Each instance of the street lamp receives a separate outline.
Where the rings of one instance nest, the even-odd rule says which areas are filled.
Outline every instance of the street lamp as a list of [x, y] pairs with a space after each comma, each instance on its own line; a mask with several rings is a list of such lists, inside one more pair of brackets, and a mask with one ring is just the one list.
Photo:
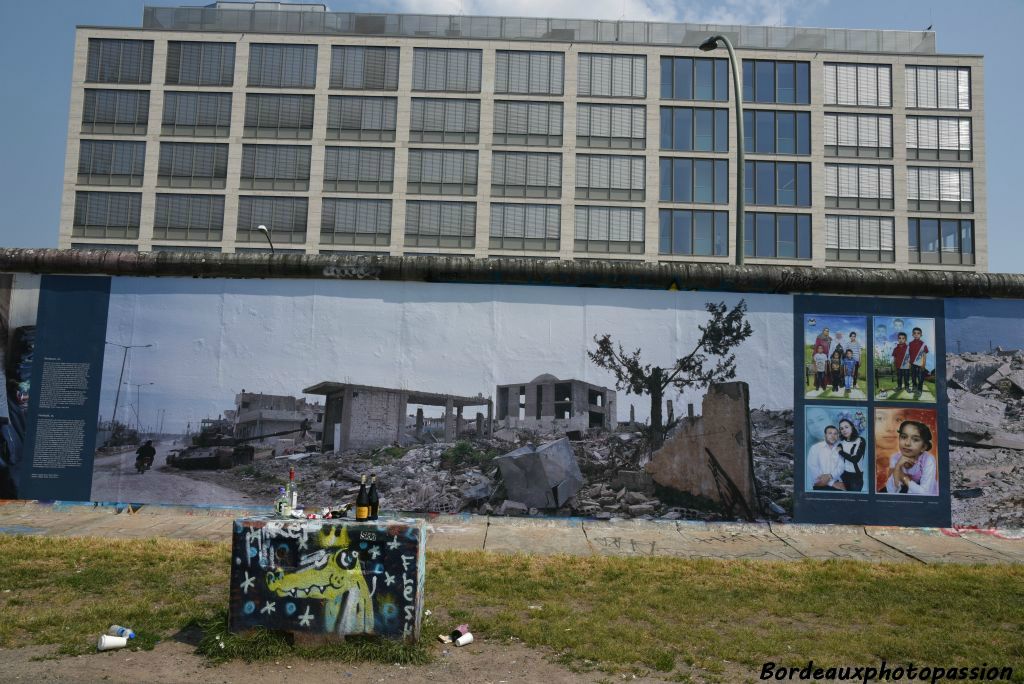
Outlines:
[[737, 160], [736, 185], [737, 189], [736, 204], [736, 266], [744, 266], [745, 236], [744, 196], [745, 162], [745, 144], [743, 124], [743, 101], [738, 62], [735, 55], [733, 47], [729, 39], [722, 35], [715, 35], [704, 41], [698, 48], [706, 52], [716, 49], [720, 40], [726, 46], [730, 61], [733, 80], [733, 87], [736, 106]]
[[267, 227], [261, 224], [257, 229], [259, 232], [263, 233], [266, 238], [271, 250], [271, 254], [274, 255], [275, 251], [273, 243], [271, 239], [270, 233]]
[[106, 344], [123, 348], [123, 359], [115, 398], [115, 402], [111, 422], [111, 429], [112, 433], [115, 428], [117, 412], [119, 403], [119, 398], [122, 385], [128, 350], [134, 348], [148, 348], [153, 346], [152, 344], [140, 345], [125, 345], [106, 341]]
[[154, 385], [154, 382], [140, 383], [129, 383], [124, 384], [136, 387], [137, 391], [136, 415], [137, 419], [137, 432], [139, 432], [141, 437], [141, 387], [144, 386]]

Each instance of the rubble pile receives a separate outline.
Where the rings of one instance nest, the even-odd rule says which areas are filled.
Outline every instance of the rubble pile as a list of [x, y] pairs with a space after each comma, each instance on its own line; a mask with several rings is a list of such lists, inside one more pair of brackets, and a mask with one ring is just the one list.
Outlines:
[[793, 516], [794, 474], [794, 415], [792, 410], [774, 411], [762, 408], [751, 410], [752, 446], [756, 486], [761, 510], [772, 519], [788, 522]]

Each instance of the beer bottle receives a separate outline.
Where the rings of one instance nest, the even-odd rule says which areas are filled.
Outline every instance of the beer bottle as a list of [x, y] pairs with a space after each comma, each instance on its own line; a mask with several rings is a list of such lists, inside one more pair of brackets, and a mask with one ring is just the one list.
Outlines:
[[368, 495], [369, 515], [369, 520], [378, 520], [379, 502], [379, 495], [376, 480], [376, 475], [371, 476], [371, 483]]
[[366, 477], [364, 473], [361, 478], [361, 484], [356, 499], [356, 508], [355, 518], [357, 522], [364, 522], [369, 518], [370, 512], [369, 499], [366, 486]]

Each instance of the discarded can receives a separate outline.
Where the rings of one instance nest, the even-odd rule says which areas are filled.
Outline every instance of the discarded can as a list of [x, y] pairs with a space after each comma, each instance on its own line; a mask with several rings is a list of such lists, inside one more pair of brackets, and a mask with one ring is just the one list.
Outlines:
[[109, 627], [106, 633], [107, 635], [114, 636], [124, 637], [128, 639], [134, 639], [136, 635], [135, 635], [134, 631], [129, 628], [114, 624]]

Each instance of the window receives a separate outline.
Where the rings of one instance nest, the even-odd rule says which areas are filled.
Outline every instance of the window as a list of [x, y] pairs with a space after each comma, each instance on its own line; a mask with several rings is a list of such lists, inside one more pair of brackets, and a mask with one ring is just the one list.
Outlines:
[[331, 56], [330, 89], [370, 90], [396, 91], [398, 87], [399, 59], [400, 48], [394, 47], [343, 46], [333, 46]]
[[970, 220], [942, 219], [924, 219], [910, 218], [909, 222], [908, 235], [909, 263], [967, 265], [974, 265], [975, 257], [973, 228], [974, 222]]
[[576, 180], [576, 199], [596, 199], [634, 201], [643, 201], [645, 197], [645, 157], [636, 156], [577, 155]]
[[386, 246], [390, 244], [392, 205], [390, 200], [351, 199], [345, 198], [324, 198], [323, 203], [320, 240], [321, 244]]
[[745, 165], [745, 203], [752, 205], [761, 205], [811, 207], [811, 191], [810, 170], [812, 166], [808, 163], [747, 161]]
[[743, 96], [744, 102], [792, 104], [810, 104], [809, 73], [809, 62], [802, 62], [743, 59]]
[[309, 189], [311, 147], [305, 146], [281, 145], [243, 145], [240, 179], [240, 189], [283, 190], [293, 190], [304, 191]]
[[231, 106], [232, 98], [231, 93], [179, 92], [169, 91], [165, 92], [161, 134], [172, 136], [177, 135], [199, 137], [228, 137], [230, 130]]
[[248, 87], [309, 88], [314, 88], [316, 84], [317, 45], [309, 45], [257, 44], [250, 45]]
[[646, 145], [646, 110], [645, 106], [600, 104], [578, 104], [577, 109], [577, 146], [586, 147], [645, 149]]
[[222, 237], [224, 214], [224, 196], [214, 195], [156, 194], [156, 200], [153, 235], [154, 239], [220, 241]]
[[327, 128], [327, 138], [334, 140], [395, 141], [397, 113], [397, 98], [349, 96], [329, 96]]
[[577, 94], [581, 97], [634, 98], [646, 98], [646, 57], [642, 55], [618, 55], [581, 53], [578, 58], [578, 73]]
[[825, 193], [826, 207], [893, 210], [894, 206], [893, 195], [893, 166], [848, 165], [826, 164], [825, 170], [826, 186]]
[[264, 234], [257, 229], [262, 224], [268, 229], [272, 242], [276, 244], [293, 243], [304, 243], [306, 239], [306, 232], [308, 201], [306, 197], [267, 197], [239, 196], [239, 203], [236, 241], [241, 242], [265, 242]]
[[475, 244], [476, 204], [468, 202], [406, 201], [405, 247], [433, 247], [472, 248]]
[[660, 158], [660, 200], [671, 202], [713, 203], [722, 204], [728, 203], [728, 160], [672, 158]]
[[560, 207], [555, 205], [493, 203], [491, 207], [490, 218], [490, 248], [495, 249], [505, 249], [551, 251], [558, 250], [560, 238]]
[[326, 147], [324, 182], [324, 190], [328, 192], [358, 192], [389, 193], [393, 191], [394, 150], [389, 148]]
[[562, 95], [564, 76], [564, 54], [559, 52], [535, 52], [498, 50], [496, 54], [495, 77], [495, 93], [506, 94], [537, 95]]
[[164, 187], [205, 188], [224, 188], [226, 181], [228, 144], [161, 142], [158, 174], [158, 185]]
[[892, 117], [888, 115], [835, 114], [825, 113], [824, 120], [825, 154], [829, 156], [852, 157], [892, 158]]
[[661, 148], [684, 151], [728, 152], [728, 110], [679, 107], [661, 107]]
[[557, 198], [561, 197], [562, 156], [556, 153], [503, 152], [496, 151], [492, 153], [491, 169], [492, 173], [491, 194], [497, 197], [518, 197]]
[[881, 262], [891, 263], [895, 261], [894, 242], [894, 219], [890, 217], [858, 216], [841, 216], [827, 215], [826, 220], [826, 259], [836, 261]]
[[662, 57], [660, 61], [661, 73], [661, 99], [724, 101], [729, 100], [728, 85], [729, 64], [727, 59], [678, 57]]
[[235, 50], [235, 44], [222, 42], [191, 42], [169, 41], [165, 81], [167, 85], [229, 86], [233, 85]]
[[128, 40], [101, 38], [89, 38], [85, 82], [92, 83], [148, 84], [151, 80], [153, 49], [153, 41], [145, 40]]
[[493, 142], [500, 145], [546, 146], [562, 146], [562, 136], [563, 105], [561, 103], [494, 101], [494, 119]]
[[477, 190], [478, 154], [477, 150], [438, 150], [410, 149], [408, 161], [408, 179], [407, 192], [414, 194], [476, 195]]
[[288, 95], [247, 93], [246, 98], [244, 137], [262, 137], [286, 139], [308, 139], [312, 138], [314, 101], [314, 95]]
[[146, 133], [149, 113], [149, 91], [86, 89], [83, 105], [82, 134], [109, 134], [142, 135]]
[[938, 117], [920, 117], [908, 116], [906, 133], [907, 155], [910, 160], [937, 160], [972, 161], [972, 124], [970, 118]]
[[141, 193], [81, 192], [76, 192], [72, 236], [77, 237], [106, 238], [138, 238], [140, 222]]
[[906, 66], [906, 108], [971, 110], [970, 67], [940, 67]]
[[728, 211], [705, 211], [662, 209], [659, 213], [659, 254], [669, 255], [716, 256], [727, 256], [729, 252], [728, 239]]
[[480, 110], [480, 101], [445, 98], [412, 98], [410, 128], [410, 142], [479, 143]]
[[753, 212], [745, 214], [744, 240], [745, 244], [745, 256], [756, 258], [804, 259], [811, 259], [811, 216], [806, 214], [791, 214]]
[[471, 49], [441, 48], [414, 48], [414, 54], [412, 91], [472, 92], [480, 92], [482, 51]]
[[908, 209], [914, 211], [973, 212], [973, 199], [972, 194], [973, 174], [972, 169], [907, 167]]
[[824, 66], [825, 88], [825, 105], [843, 105], [869, 107], [891, 107], [891, 67], [887, 65], [845, 64], [826, 64]]
[[[71, 245], [71, 250], [111, 251], [109, 252], [138, 252], [138, 245], [116, 244], [86, 243], [73, 242]], [[155, 247], [153, 251], [157, 251]]]
[[141, 186], [143, 181], [146, 142], [82, 140], [80, 146], [77, 183], [85, 185], [129, 186]]
[[810, 155], [810, 112], [791, 112], [764, 110], [745, 110], [744, 115], [744, 124], [745, 152], [757, 154], [787, 154]]
[[575, 209], [575, 251], [642, 254], [644, 250], [644, 210], [640, 208], [585, 206], [577, 205]]

